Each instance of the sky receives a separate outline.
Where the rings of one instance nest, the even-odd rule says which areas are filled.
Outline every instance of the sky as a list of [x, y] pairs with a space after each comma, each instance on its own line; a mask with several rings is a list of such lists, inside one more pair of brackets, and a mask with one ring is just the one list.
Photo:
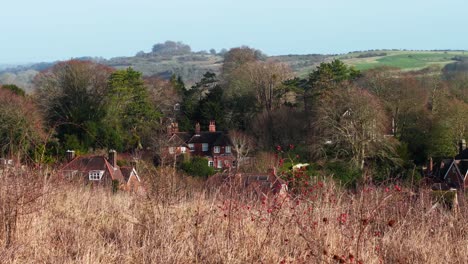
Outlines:
[[336, 54], [359, 50], [380, 49], [468, 49], [468, 0], [320, 0], [150, 0], [0, 0], [0, 64], [63, 60], [75, 57], [90, 56], [109, 58], [120, 56], [133, 56], [139, 51], [149, 52], [153, 45], [167, 40], [180, 41], [190, 45], [194, 51], [229, 48], [245, 45], [261, 50], [268, 55], [293, 54]]

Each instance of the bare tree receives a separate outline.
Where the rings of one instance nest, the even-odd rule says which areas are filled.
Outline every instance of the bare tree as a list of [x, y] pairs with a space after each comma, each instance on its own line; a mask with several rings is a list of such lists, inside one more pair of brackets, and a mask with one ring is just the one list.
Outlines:
[[250, 154], [254, 149], [254, 141], [250, 136], [243, 132], [237, 130], [233, 130], [229, 132], [229, 137], [230, 137], [234, 152], [236, 156], [236, 158], [238, 169], [241, 165], [243, 160]]
[[30, 99], [25, 97], [19, 96], [8, 90], [0, 89], [0, 156], [5, 155], [12, 157], [16, 157], [17, 161], [24, 160], [30, 161], [34, 158], [29, 155], [30, 153], [34, 153], [38, 150], [40, 146], [44, 146], [46, 138], [46, 134], [42, 125], [43, 121], [36, 107]]
[[151, 101], [156, 108], [162, 112], [166, 116], [173, 116], [176, 110], [178, 109], [176, 104], [181, 102], [180, 96], [173, 85], [172, 85], [170, 81], [160, 79], [159, 78], [152, 77], [145, 79], [145, 84], [148, 88], [150, 96]]
[[384, 137], [388, 128], [390, 121], [385, 112], [380, 102], [377, 98], [367, 91], [356, 87], [335, 90], [333, 96], [326, 102], [322, 102], [321, 106], [318, 110], [318, 119], [314, 125], [319, 131], [321, 147], [326, 146], [333, 149], [336, 156], [342, 158], [349, 158], [352, 163], [357, 167], [363, 169], [365, 160], [375, 158], [380, 155], [386, 155], [386, 151], [392, 151], [390, 141]]

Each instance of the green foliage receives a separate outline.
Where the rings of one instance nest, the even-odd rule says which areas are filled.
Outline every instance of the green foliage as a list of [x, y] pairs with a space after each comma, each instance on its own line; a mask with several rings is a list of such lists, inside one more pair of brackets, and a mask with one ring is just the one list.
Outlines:
[[110, 128], [117, 132], [116, 134], [111, 134], [109, 139], [113, 144], [118, 145], [123, 142], [126, 142], [125, 149], [142, 148], [143, 140], [150, 137], [151, 130], [157, 126], [160, 113], [156, 111], [150, 102], [147, 88], [144, 86], [141, 73], [136, 71], [131, 68], [124, 70], [120, 70], [112, 73], [109, 79], [108, 109], [106, 122]]
[[354, 187], [362, 177], [362, 171], [346, 162], [342, 161], [334, 161], [326, 163], [325, 168], [326, 173], [333, 176], [333, 179], [342, 185], [348, 187]]
[[210, 120], [215, 120], [218, 128], [223, 129], [225, 126], [224, 119], [225, 121], [225, 105], [223, 99], [224, 90], [218, 84], [218, 80], [215, 73], [210, 72], [206, 72], [201, 80], [194, 85], [190, 90], [186, 90], [183, 94], [183, 101], [181, 107], [181, 113], [178, 118], [180, 129], [187, 131], [193, 129], [193, 125], [195, 121], [200, 121], [201, 125], [207, 127]]
[[439, 121], [441, 122], [436, 123], [431, 132], [431, 146], [430, 150], [431, 156], [436, 157], [453, 157], [457, 152], [457, 142], [454, 138], [451, 128], [451, 124], [443, 121]]
[[57, 137], [66, 151], [66, 145], [72, 145], [84, 151], [93, 148], [99, 148], [106, 147], [97, 139], [98, 133], [98, 128], [102, 126], [106, 113], [107, 80], [110, 73], [111, 69], [105, 66], [86, 61], [81, 61], [73, 60], [59, 63], [50, 69], [38, 75], [36, 79], [37, 93], [37, 101], [41, 106], [48, 124], [56, 129]]
[[15, 94], [19, 96], [20, 96], [24, 97], [26, 94], [24, 90], [13, 84], [3, 84], [5, 85], [0, 85], [0, 88], [4, 89], [9, 90]]
[[183, 162], [180, 167], [180, 168], [188, 174], [192, 176], [207, 177], [214, 174], [216, 172], [215, 171], [213, 167], [209, 167], [207, 158], [199, 157], [195, 156], [189, 161]]

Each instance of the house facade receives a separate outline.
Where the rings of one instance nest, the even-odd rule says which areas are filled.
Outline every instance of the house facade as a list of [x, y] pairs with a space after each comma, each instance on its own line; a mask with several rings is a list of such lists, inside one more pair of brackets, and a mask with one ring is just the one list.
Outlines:
[[207, 131], [201, 131], [199, 122], [196, 124], [194, 133], [183, 132], [179, 132], [177, 123], [173, 123], [168, 127], [169, 145], [166, 152], [170, 155], [175, 155], [187, 153], [191, 155], [203, 157], [208, 159], [208, 165], [216, 169], [223, 169], [235, 166], [235, 157], [233, 153], [232, 143], [227, 133], [221, 131], [217, 131], [215, 121], [210, 121], [209, 130]]

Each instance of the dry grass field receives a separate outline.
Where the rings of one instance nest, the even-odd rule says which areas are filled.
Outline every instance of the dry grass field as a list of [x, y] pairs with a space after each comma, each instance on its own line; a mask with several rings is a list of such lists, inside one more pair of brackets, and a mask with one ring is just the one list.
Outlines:
[[330, 181], [317, 181], [299, 195], [256, 199], [247, 194], [206, 192], [201, 181], [179, 176], [169, 169], [146, 171], [142, 177], [147, 179], [147, 194], [142, 196], [121, 192], [114, 194], [110, 190], [71, 183], [33, 173], [2, 173], [0, 179], [0, 263], [468, 263], [468, 235], [467, 212], [462, 209], [458, 215], [443, 207], [433, 208], [428, 190], [411, 191], [396, 185], [379, 187], [366, 186], [354, 191], [342, 190]]

